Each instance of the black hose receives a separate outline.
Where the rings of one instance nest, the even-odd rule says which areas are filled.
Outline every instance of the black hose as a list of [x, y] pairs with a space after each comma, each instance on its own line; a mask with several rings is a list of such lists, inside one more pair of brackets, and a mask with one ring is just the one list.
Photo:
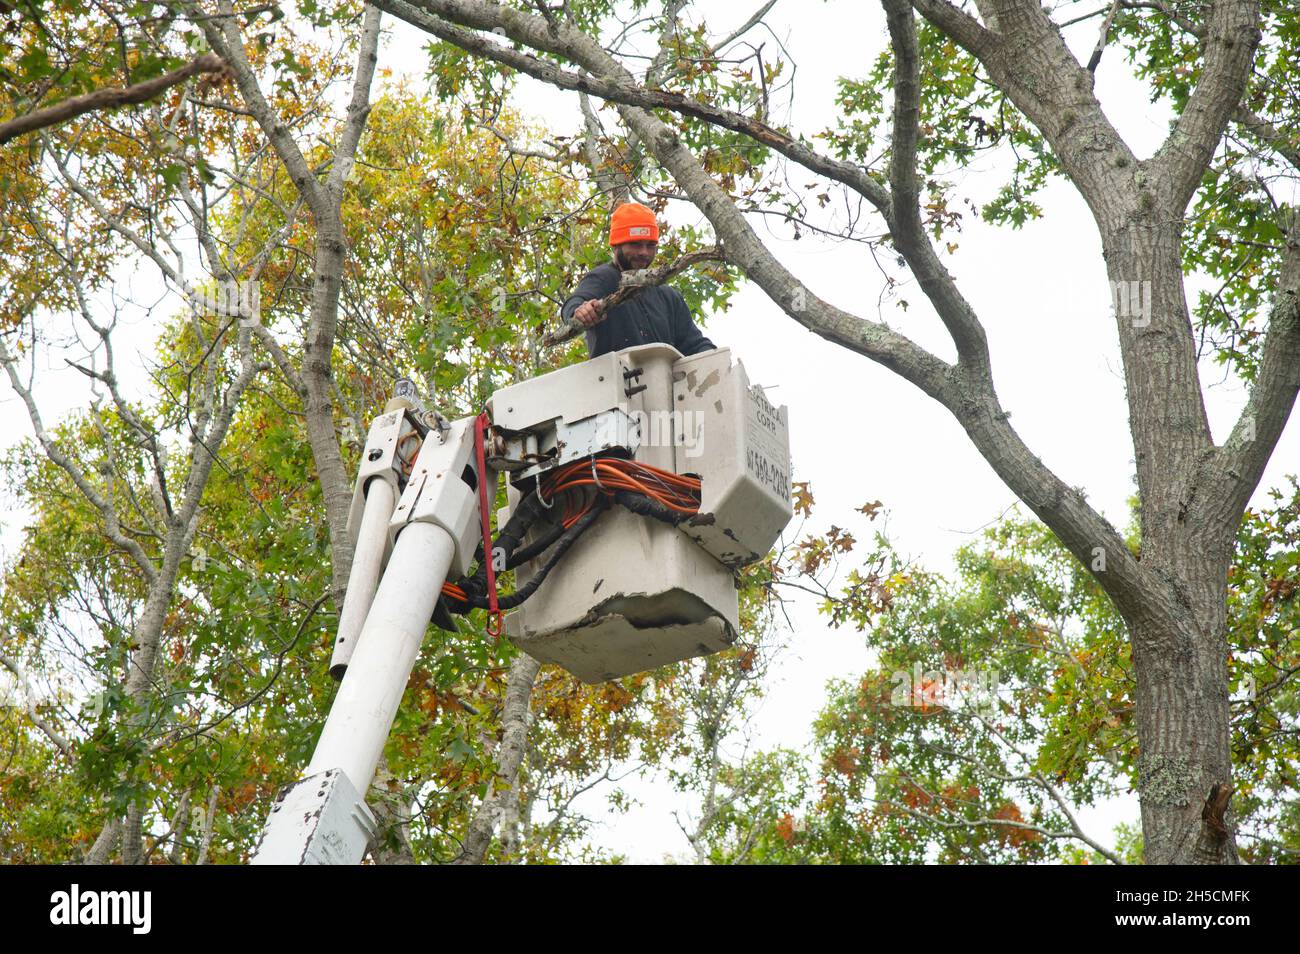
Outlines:
[[522, 564], [530, 561], [542, 553], [563, 536], [565, 529], [562, 524], [556, 523], [542, 537], [514, 552], [507, 561], [507, 569], [513, 569]]
[[[590, 510], [561, 534], [546, 562], [529, 581], [512, 593], [498, 598], [498, 607], [503, 610], [515, 608], [532, 595], [575, 542], [595, 522], [606, 505], [603, 498], [597, 498]], [[473, 608], [488, 609], [488, 600], [485, 594], [462, 585], [467, 597], [466, 603], [457, 602], [449, 607], [453, 612], [464, 613]], [[479, 582], [475, 576], [470, 582]]]
[[[534, 489], [523, 497], [515, 508], [506, 524], [498, 530], [497, 536], [493, 540], [493, 551], [502, 550], [505, 555], [505, 570], [512, 569], [541, 551], [534, 549], [539, 542], [549, 546], [564, 532], [562, 527], [526, 548], [529, 553], [522, 558], [515, 555], [516, 550], [533, 525], [545, 512], [537, 493]], [[450, 582], [471, 594], [485, 594], [487, 590], [487, 565], [483, 556], [483, 544], [480, 540], [474, 554], [475, 569], [466, 576]], [[454, 612], [466, 612], [462, 609], [453, 609]]]
[[[536, 491], [532, 490], [520, 500], [504, 527], [499, 528], [497, 536], [493, 540], [493, 549], [504, 549], [508, 560], [511, 553], [518, 547], [536, 519], [545, 512]], [[472, 575], [487, 574], [483, 559], [483, 544], [480, 540], [474, 555], [474, 563], [478, 564], [478, 570]]]
[[647, 516], [675, 526], [688, 519], [692, 515], [679, 512], [641, 494], [621, 490], [615, 492], [613, 496], [615, 501], [629, 510], [640, 515]]
[[[536, 591], [554, 567], [576, 540], [594, 521], [607, 504], [609, 497], [598, 495], [590, 510], [567, 529], [557, 523], [531, 544], [520, 547], [523, 538], [545, 511], [537, 492], [533, 490], [523, 498], [493, 542], [493, 550], [502, 549], [505, 554], [505, 568], [510, 571], [550, 550], [547, 561], [528, 582], [511, 594], [499, 598], [498, 607], [503, 610], [517, 607]], [[451, 598], [447, 599], [447, 607], [453, 613], [464, 614], [475, 608], [484, 609], [488, 608], [486, 569], [480, 542], [475, 557], [478, 564], [473, 574], [453, 582], [466, 593], [466, 601]], [[613, 493], [612, 499], [631, 512], [677, 526], [691, 516], [677, 511], [639, 493], [620, 490]]]

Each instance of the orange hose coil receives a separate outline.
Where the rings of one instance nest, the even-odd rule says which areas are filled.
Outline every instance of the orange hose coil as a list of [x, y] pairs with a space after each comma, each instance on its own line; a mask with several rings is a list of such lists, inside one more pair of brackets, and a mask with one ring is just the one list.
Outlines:
[[[588, 512], [600, 493], [611, 494], [615, 491], [624, 490], [643, 495], [667, 508], [683, 514], [697, 514], [700, 503], [701, 481], [642, 463], [618, 458], [598, 458], [569, 465], [542, 478], [538, 491], [546, 499], [560, 504], [561, 524], [567, 529]], [[466, 593], [453, 583], [443, 583], [442, 592], [461, 602], [466, 602]]]

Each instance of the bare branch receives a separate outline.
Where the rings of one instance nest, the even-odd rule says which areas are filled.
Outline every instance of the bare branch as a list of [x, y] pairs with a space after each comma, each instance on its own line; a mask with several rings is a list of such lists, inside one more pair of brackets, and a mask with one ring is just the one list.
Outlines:
[[370, 89], [377, 62], [377, 52], [382, 14], [377, 7], [367, 5], [364, 11], [361, 37], [353, 79], [353, 87], [343, 131], [334, 151], [334, 161], [325, 186], [336, 202], [341, 202], [344, 186], [354, 165], [355, 154], [371, 108]]
[[1263, 142], [1286, 161], [1296, 172], [1300, 172], [1300, 149], [1292, 144], [1294, 133], [1290, 136], [1270, 122], [1254, 113], [1244, 106], [1239, 106], [1232, 117], [1249, 135]]
[[158, 569], [139, 544], [123, 535], [119, 517], [110, 500], [95, 488], [77, 463], [65, 453], [47, 433], [30, 389], [24, 385], [17, 372], [16, 360], [0, 337], [0, 361], [4, 366], [12, 387], [26, 406], [37, 440], [51, 461], [68, 475], [86, 500], [99, 512], [104, 531], [109, 540], [128, 554], [151, 585], [157, 580]]
[[1120, 857], [1094, 840], [1084, 832], [1071, 808], [1061, 794], [1041, 773], [1034, 769], [1035, 760], [1008, 739], [1005, 733], [976, 710], [972, 709], [970, 713], [976, 717], [993, 736], [1014, 752], [1030, 772], [1032, 781], [1046, 791], [1066, 816], [1074, 836], [1117, 865], [1127, 864]]
[[778, 0], [768, 0], [739, 27], [720, 41], [712, 46], [711, 53], [715, 56], [728, 45], [742, 36], [759, 23], [772, 9]]
[[890, 184], [892, 196], [894, 242], [910, 264], [919, 283], [952, 336], [962, 362], [991, 384], [992, 375], [986, 335], [973, 309], [961, 294], [951, 276], [938, 258], [921, 222], [919, 202], [919, 180], [916, 154], [920, 117], [920, 72], [917, 39], [912, 10], [908, 0], [884, 0], [895, 61], [895, 84]]
[[198, 23], [211, 47], [219, 53], [232, 69], [235, 82], [247, 107], [263, 130], [298, 191], [306, 200], [313, 213], [319, 217], [328, 214], [322, 185], [317, 179], [287, 127], [264, 96], [244, 51], [243, 42], [230, 0], [219, 0], [220, 19], [207, 17], [195, 3], [186, 3], [190, 17]]
[[584, 135], [583, 140], [587, 163], [595, 180], [599, 185], [600, 191], [608, 195], [611, 210], [629, 199], [633, 183], [631, 177], [616, 165], [605, 163], [600, 153], [599, 144], [603, 136], [603, 132], [599, 119], [591, 105], [590, 98], [586, 92], [579, 92], [579, 102], [584, 122]]
[[[71, 742], [37, 712], [35, 700], [30, 698], [31, 686], [27, 685], [22, 687], [24, 700], [27, 704], [27, 715], [34, 726], [69, 759], [75, 758]], [[0, 664], [25, 683], [29, 680], [26, 671], [16, 660], [5, 654], [0, 654]]]

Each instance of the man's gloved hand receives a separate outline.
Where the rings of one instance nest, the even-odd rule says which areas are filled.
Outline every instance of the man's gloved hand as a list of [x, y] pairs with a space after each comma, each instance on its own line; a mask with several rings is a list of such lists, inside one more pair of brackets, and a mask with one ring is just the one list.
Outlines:
[[597, 299], [584, 302], [575, 309], [572, 316], [585, 327], [591, 327], [603, 320], [606, 316], [601, 301]]

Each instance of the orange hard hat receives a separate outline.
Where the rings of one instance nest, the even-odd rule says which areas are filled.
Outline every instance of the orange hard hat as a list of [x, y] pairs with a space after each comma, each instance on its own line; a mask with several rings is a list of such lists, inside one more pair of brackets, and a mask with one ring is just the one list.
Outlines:
[[659, 228], [653, 211], [643, 205], [636, 203], [625, 203], [615, 209], [611, 218], [609, 244], [613, 246], [629, 242], [644, 241], [658, 241]]

